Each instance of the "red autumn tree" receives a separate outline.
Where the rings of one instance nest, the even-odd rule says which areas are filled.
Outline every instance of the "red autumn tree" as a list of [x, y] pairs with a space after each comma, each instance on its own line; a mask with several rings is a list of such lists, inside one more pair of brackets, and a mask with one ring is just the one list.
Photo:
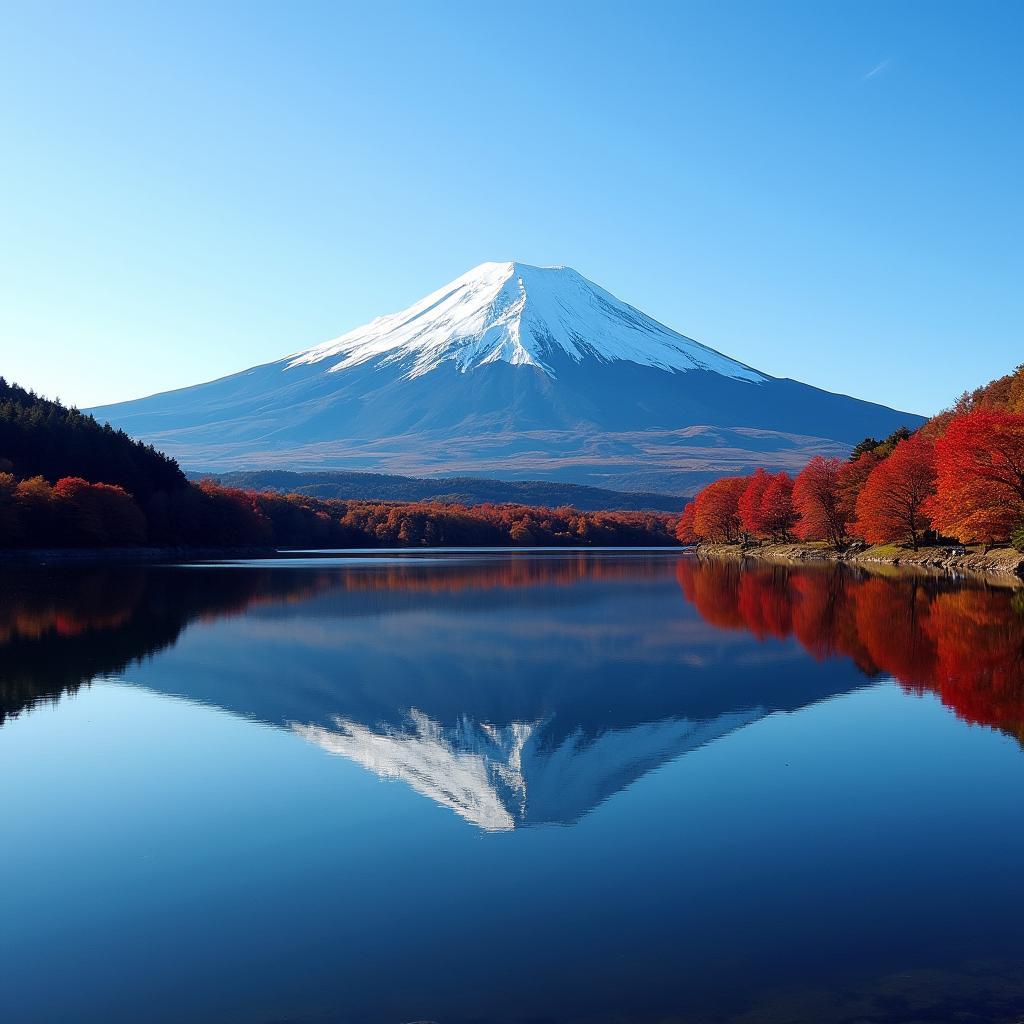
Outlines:
[[1008, 413], [981, 409], [952, 419], [935, 443], [937, 476], [935, 496], [929, 501], [927, 510], [936, 529], [963, 542], [982, 541], [989, 543], [1006, 540], [1017, 525], [1024, 521], [1024, 414]]
[[695, 531], [694, 525], [695, 519], [695, 503], [691, 501], [686, 504], [676, 526], [675, 536], [682, 544], [692, 544], [697, 542], [699, 538]]
[[845, 535], [847, 521], [840, 507], [839, 475], [841, 466], [839, 458], [826, 459], [821, 456], [815, 456], [794, 480], [793, 495], [793, 506], [799, 517], [794, 529], [797, 536], [805, 540], [826, 540], [836, 546], [841, 544]]
[[745, 488], [739, 498], [737, 510], [742, 531], [752, 536], [763, 538], [768, 535], [763, 519], [762, 504], [764, 495], [771, 481], [771, 476], [759, 466], [748, 480]]
[[926, 439], [914, 436], [899, 442], [889, 457], [878, 463], [867, 478], [856, 504], [856, 521], [852, 528], [854, 533], [872, 543], [884, 543], [909, 540], [916, 551], [922, 533], [930, 528], [930, 521], [924, 510], [925, 503], [934, 492], [936, 475], [934, 446]]
[[839, 512], [848, 523], [856, 518], [856, 504], [862, 490], [873, 470], [886, 458], [874, 450], [868, 450], [841, 465], [838, 478], [839, 492]]
[[781, 540], [787, 539], [792, 531], [797, 518], [793, 503], [794, 480], [784, 471], [771, 476], [761, 500], [761, 522], [766, 535]]
[[738, 509], [739, 499], [747, 485], [747, 477], [725, 477], [714, 481], [703, 489], [695, 498], [694, 529], [697, 535], [706, 539], [719, 542], [730, 542], [739, 538], [742, 529], [739, 518]]

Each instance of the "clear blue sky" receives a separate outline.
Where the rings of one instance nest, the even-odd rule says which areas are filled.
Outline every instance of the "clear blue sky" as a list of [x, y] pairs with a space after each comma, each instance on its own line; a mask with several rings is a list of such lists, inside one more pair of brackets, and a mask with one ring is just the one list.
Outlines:
[[765, 371], [925, 413], [1024, 360], [1024, 4], [1007, 3], [507, 3], [409, 3], [389, 4], [8, 4], [0, 47], [0, 374], [82, 406], [198, 383], [319, 342], [412, 301], [485, 259], [568, 264], [657, 319]]

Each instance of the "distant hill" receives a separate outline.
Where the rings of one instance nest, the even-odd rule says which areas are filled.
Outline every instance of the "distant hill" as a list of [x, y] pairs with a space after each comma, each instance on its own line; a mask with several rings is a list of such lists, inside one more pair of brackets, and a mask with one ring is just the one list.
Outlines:
[[19, 478], [43, 477], [51, 481], [64, 477], [81, 477], [89, 481], [119, 485], [141, 502], [147, 502], [155, 493], [181, 491], [187, 487], [187, 479], [174, 460], [107, 424], [101, 425], [91, 416], [39, 396], [0, 377], [0, 472], [10, 472]]
[[322, 499], [413, 501], [437, 501], [470, 505], [512, 503], [553, 508], [570, 505], [582, 511], [616, 510], [680, 512], [686, 499], [664, 494], [644, 492], [622, 492], [582, 485], [541, 481], [507, 481], [469, 477], [422, 478], [362, 472], [328, 471], [295, 472], [280, 470], [255, 470], [213, 474], [191, 473], [190, 477], [195, 480], [211, 477], [226, 486], [255, 490], [272, 490], [282, 493], [295, 493]]

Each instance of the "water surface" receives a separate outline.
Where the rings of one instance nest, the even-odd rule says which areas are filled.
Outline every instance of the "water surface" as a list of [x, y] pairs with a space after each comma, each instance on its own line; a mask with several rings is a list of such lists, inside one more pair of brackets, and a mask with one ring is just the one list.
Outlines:
[[8, 569], [0, 579], [0, 868], [7, 883], [0, 925], [0, 1017], [12, 1022], [550, 1022], [1019, 1021], [1024, 1010], [1024, 749], [1024, 603], [1013, 587], [919, 576], [871, 575], [838, 567], [746, 567], [664, 552], [575, 553], [394, 553], [171, 567]]

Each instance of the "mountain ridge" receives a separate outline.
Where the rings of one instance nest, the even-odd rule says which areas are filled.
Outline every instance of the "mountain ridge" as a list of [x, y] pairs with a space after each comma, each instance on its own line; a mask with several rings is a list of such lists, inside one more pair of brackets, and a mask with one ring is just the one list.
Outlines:
[[299, 472], [276, 469], [219, 473], [194, 472], [189, 474], [193, 481], [211, 477], [226, 486], [257, 490], [271, 489], [280, 493], [298, 493], [321, 499], [420, 501], [430, 500], [461, 504], [512, 503], [551, 507], [570, 505], [583, 511], [609, 511], [613, 510], [681, 512], [685, 501], [676, 496], [652, 492], [623, 492], [577, 484], [533, 480], [509, 481], [476, 477], [445, 477], [425, 478], [388, 474], [335, 471], [315, 471]]

